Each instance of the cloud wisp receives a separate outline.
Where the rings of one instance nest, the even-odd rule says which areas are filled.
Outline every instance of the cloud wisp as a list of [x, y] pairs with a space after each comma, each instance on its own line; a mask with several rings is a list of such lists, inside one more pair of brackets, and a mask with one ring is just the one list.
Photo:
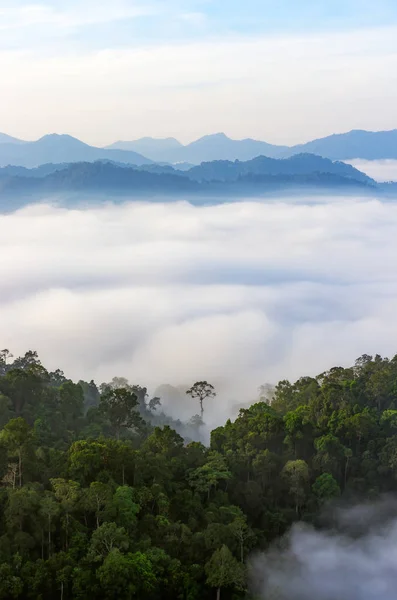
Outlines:
[[9, 4], [4, 7], [0, 7], [0, 30], [5, 31], [32, 28], [49, 27], [54, 28], [59, 32], [81, 27], [105, 23], [109, 24], [116, 21], [157, 14], [154, 4], [147, 3], [146, 8], [144, 3], [135, 1], [115, 0], [111, 7], [105, 4], [101, 6], [91, 0], [85, 0], [78, 2], [70, 2], [67, 7], [58, 8], [50, 3], [35, 3]]
[[351, 600], [389, 600], [394, 597], [397, 584], [397, 573], [395, 567], [397, 556], [397, 504], [395, 498], [385, 498], [374, 504], [362, 505], [336, 511], [332, 529], [315, 530], [313, 527], [301, 524], [295, 525], [283, 541], [272, 548], [264, 555], [255, 556], [251, 564], [251, 581], [258, 598], [274, 598], [278, 600], [338, 600], [345, 597]]
[[214, 419], [228, 405], [254, 399], [259, 384], [316, 373], [336, 364], [350, 363], [363, 352], [396, 353], [397, 324], [394, 317], [397, 294], [396, 255], [397, 206], [370, 200], [328, 198], [317, 205], [276, 202], [246, 202], [199, 208], [184, 202], [165, 204], [131, 203], [80, 210], [68, 210], [47, 205], [31, 206], [10, 215], [1, 215], [0, 264], [0, 344], [16, 353], [35, 348], [48, 368], [62, 367], [70, 377], [107, 380], [116, 375], [153, 388], [161, 383], [188, 384], [198, 379], [212, 380], [222, 391], [222, 400], [213, 411]]
[[360, 170], [379, 182], [391, 182], [389, 181], [397, 182], [397, 160], [390, 159], [369, 161], [371, 160], [357, 159], [352, 161], [344, 161], [349, 163], [359, 170]]

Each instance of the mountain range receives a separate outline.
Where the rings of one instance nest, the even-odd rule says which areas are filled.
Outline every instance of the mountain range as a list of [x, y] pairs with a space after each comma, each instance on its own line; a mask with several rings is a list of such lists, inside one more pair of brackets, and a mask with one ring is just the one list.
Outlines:
[[28, 142], [0, 134], [0, 166], [12, 165], [33, 168], [48, 163], [93, 162], [99, 160], [109, 160], [138, 165], [148, 164], [152, 161], [136, 152], [116, 149], [111, 150], [90, 146], [71, 136], [53, 134], [47, 135], [34, 142]]
[[148, 165], [134, 166], [106, 161], [84, 162], [65, 164], [49, 164], [33, 169], [11, 166], [0, 169], [0, 206], [2, 210], [14, 209], [30, 202], [50, 197], [64, 198], [68, 205], [81, 203], [87, 200], [113, 197], [138, 198], [150, 197], [195, 198], [198, 203], [208, 202], [212, 197], [228, 199], [264, 195], [283, 191], [303, 193], [307, 191], [341, 193], [364, 193], [383, 189], [371, 179], [352, 166], [308, 154], [303, 154], [289, 159], [272, 159], [261, 157], [245, 162], [216, 161], [202, 164], [187, 171], [180, 171], [166, 165]]
[[375, 132], [356, 130], [341, 134], [336, 134], [294, 146], [283, 146], [252, 139], [234, 140], [222, 133], [205, 136], [185, 146], [173, 138], [158, 139], [152, 138], [143, 138], [133, 141], [120, 141], [103, 148], [94, 147], [68, 135], [49, 134], [32, 143], [0, 133], [0, 166], [13, 165], [31, 168], [47, 163], [91, 162], [105, 160], [127, 164], [141, 165], [154, 163], [165, 163], [173, 165], [181, 170], [186, 170], [192, 165], [219, 160], [236, 161], [248, 161], [260, 156], [266, 156], [270, 158], [285, 158], [304, 153], [314, 154], [333, 160], [342, 160], [365, 159], [369, 160], [390, 159], [397, 159], [397, 130]]
[[[190, 180], [199, 183], [227, 183], [239, 181], [251, 175], [260, 176], [308, 176], [316, 174], [329, 174], [344, 178], [367, 185], [375, 185], [375, 181], [351, 165], [338, 161], [333, 161], [315, 155], [304, 153], [285, 159], [274, 159], [263, 156], [257, 157], [249, 161], [218, 161], [204, 162], [185, 171], [178, 170], [169, 165], [152, 164], [134, 165], [103, 160], [92, 163], [77, 163], [45, 164], [32, 169], [23, 167], [9, 166], [0, 168], [0, 180], [13, 179], [44, 179], [56, 173], [62, 172], [62, 177], [77, 173], [102, 175], [105, 173], [118, 172], [120, 178], [125, 178], [127, 172], [143, 172], [154, 175], [166, 175]], [[92, 169], [88, 166], [92, 164]]]
[[206, 161], [221, 160], [237, 160], [246, 161], [262, 155], [272, 158], [286, 158], [301, 153], [310, 153], [334, 160], [351, 160], [360, 158], [369, 160], [392, 159], [397, 159], [397, 129], [389, 131], [375, 132], [356, 130], [341, 134], [336, 134], [294, 146], [282, 146], [252, 139], [234, 140], [221, 133], [205, 136], [185, 146], [174, 140], [158, 140], [151, 138], [129, 142], [118, 142], [107, 147], [113, 149], [120, 149], [137, 151], [142, 153], [156, 162], [166, 162], [171, 163], [186, 162], [196, 164]]
[[270, 175], [274, 176], [309, 175], [316, 173], [327, 173], [350, 179], [370, 185], [375, 183], [372, 179], [351, 165], [338, 161], [334, 162], [323, 157], [307, 153], [301, 153], [285, 159], [277, 159], [261, 156], [244, 162], [240, 161], [219, 161], [205, 162], [186, 171], [182, 175], [197, 181], [235, 181], [249, 175]]

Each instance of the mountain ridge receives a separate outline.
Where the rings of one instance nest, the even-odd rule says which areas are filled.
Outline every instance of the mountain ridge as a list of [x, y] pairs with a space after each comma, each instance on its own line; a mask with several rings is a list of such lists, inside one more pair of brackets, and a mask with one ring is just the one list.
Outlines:
[[[135, 170], [148, 172], [153, 174], [172, 175], [198, 182], [228, 183], [234, 182], [249, 175], [266, 176], [285, 176], [308, 175], [316, 173], [326, 173], [340, 176], [373, 186], [375, 181], [351, 165], [338, 161], [333, 161], [314, 155], [306, 153], [302, 153], [285, 159], [274, 159], [263, 156], [259, 156], [249, 161], [218, 161], [204, 162], [198, 166], [194, 166], [189, 169], [181, 171], [168, 164], [161, 165], [157, 163], [138, 165], [132, 165], [105, 160], [95, 161], [93, 165], [109, 164], [114, 167], [126, 169], [131, 168]], [[9, 177], [34, 178], [43, 178], [56, 172], [70, 170], [75, 165], [86, 163], [54, 163], [44, 164], [29, 170], [25, 167], [9, 166], [0, 168], [0, 180]]]
[[25, 141], [0, 133], [0, 166], [12, 165], [30, 168], [53, 162], [78, 162], [104, 160], [138, 165], [154, 163], [189, 165], [200, 165], [204, 162], [212, 162], [216, 160], [240, 161], [244, 162], [262, 155], [274, 159], [286, 158], [305, 153], [315, 154], [331, 160], [344, 160], [363, 159], [368, 160], [397, 159], [397, 129], [386, 131], [353, 130], [345, 133], [338, 133], [301, 144], [290, 146], [277, 145], [250, 138], [235, 140], [220, 132], [204, 136], [188, 144], [184, 145], [174, 138], [154, 138], [146, 137], [133, 141], [119, 141], [103, 148], [89, 145], [74, 137], [67, 134], [48, 134], [35, 141]]
[[[263, 141], [250, 138], [235, 140], [229, 137], [224, 133], [217, 133], [204, 136], [171, 152], [155, 149], [153, 154], [148, 156], [155, 161], [176, 162], [189, 162], [197, 164], [214, 160], [250, 160], [261, 154], [265, 155], [271, 158], [286, 158], [299, 153], [313, 153], [334, 160], [350, 160], [358, 158], [370, 160], [391, 159], [397, 159], [397, 128], [392, 130], [375, 132], [363, 130], [352, 130], [348, 132], [334, 134], [304, 143], [290, 146], [273, 144]], [[129, 142], [131, 150], [134, 146], [133, 141]], [[154, 149], [156, 139], [151, 138]], [[112, 146], [117, 148], [117, 142]]]
[[333, 162], [329, 159], [316, 155], [307, 153], [302, 153], [283, 159], [276, 159], [263, 156], [259, 156], [249, 161], [219, 161], [205, 162], [188, 170], [183, 174], [194, 180], [201, 181], [211, 181], [215, 180], [228, 181], [234, 181], [243, 176], [250, 175], [309, 175], [313, 173], [328, 173], [342, 176], [369, 184], [374, 184], [375, 181], [351, 165], [338, 161]]
[[126, 163], [139, 165], [152, 163], [153, 161], [136, 152], [120, 150], [108, 150], [91, 146], [74, 137], [67, 134], [48, 134], [35, 141], [30, 142], [16, 143], [0, 143], [0, 167], [11, 165], [32, 168], [37, 167], [43, 164], [56, 162], [61, 163], [82, 162], [86, 161], [91, 162], [102, 159], [112, 160]]
[[[66, 206], [78, 206], [87, 201], [107, 201], [111, 198], [149, 198], [152, 202], [159, 198], [185, 199], [195, 198], [194, 202], [200, 204], [211, 202], [211, 198], [217, 198], [216, 202], [231, 201], [235, 198], [260, 196], [275, 193], [301, 193], [307, 191], [341, 193], [356, 192], [365, 193], [378, 188], [377, 184], [352, 167], [349, 175], [357, 171], [357, 179], [346, 175], [342, 166], [340, 172], [330, 172], [306, 169], [299, 173], [287, 172], [270, 172], [263, 169], [251, 170], [240, 170], [241, 163], [230, 163], [238, 167], [233, 176], [223, 179], [191, 179], [188, 172], [181, 172], [166, 166], [150, 165], [135, 166], [114, 164], [108, 161], [75, 163], [64, 165], [46, 165], [45, 168], [33, 169], [32, 175], [21, 170], [22, 176], [15, 174], [15, 167], [0, 168], [0, 209], [4, 211], [52, 197], [65, 198]], [[310, 161], [312, 157], [303, 157], [303, 160]]]
[[4, 143], [23, 144], [28, 143], [27, 141], [19, 139], [4, 133], [0, 133], [0, 144]]

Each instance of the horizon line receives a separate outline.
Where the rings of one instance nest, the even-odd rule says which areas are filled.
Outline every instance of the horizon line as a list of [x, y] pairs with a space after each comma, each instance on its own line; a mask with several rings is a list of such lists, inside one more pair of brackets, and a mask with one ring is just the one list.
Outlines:
[[[223, 136], [229, 140], [238, 142], [243, 141], [250, 141], [254, 142], [265, 143], [275, 147], [284, 148], [294, 148], [308, 143], [326, 139], [330, 137], [346, 135], [352, 133], [358, 132], [371, 134], [390, 133], [397, 131], [397, 127], [391, 129], [375, 130], [359, 129], [357, 128], [346, 131], [336, 132], [323, 136], [309, 139], [309, 140], [290, 145], [268, 142], [262, 139], [254, 138], [250, 137], [236, 138], [231, 137], [223, 132], [217, 132], [206, 134], [192, 140], [191, 142], [183, 143], [175, 137], [171, 135], [163, 137], [143, 136], [132, 139], [119, 139], [101, 146], [94, 145], [68, 133], [61, 133], [55, 132], [47, 133], [35, 139], [26, 139], [17, 137], [14, 135], [0, 131], [0, 137], [5, 136], [19, 142], [28, 144], [37, 142], [48, 137], [68, 137], [78, 141], [89, 146], [106, 150], [109, 146], [120, 143], [136, 143], [145, 140], [161, 141], [174, 140], [184, 148], [196, 142], [207, 138]], [[4, 145], [8, 143], [12, 144], [12, 142], [0, 141], [0, 145]]]

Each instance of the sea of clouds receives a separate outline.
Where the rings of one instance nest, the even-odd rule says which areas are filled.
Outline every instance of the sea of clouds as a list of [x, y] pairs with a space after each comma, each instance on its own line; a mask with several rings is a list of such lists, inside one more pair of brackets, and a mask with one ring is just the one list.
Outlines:
[[213, 403], [211, 419], [222, 422], [230, 405], [255, 399], [259, 384], [318, 373], [335, 365], [349, 365], [363, 353], [395, 354], [397, 350], [397, 206], [376, 199], [344, 198], [323, 198], [320, 204], [293, 201], [247, 202], [201, 207], [182, 202], [164, 204], [136, 202], [72, 210], [46, 204], [30, 206], [11, 214], [0, 215], [0, 345], [17, 355], [34, 348], [48, 369], [62, 368], [69, 377], [102, 382], [121, 375], [153, 391], [158, 384], [189, 385], [204, 378], [218, 387], [219, 401]]

